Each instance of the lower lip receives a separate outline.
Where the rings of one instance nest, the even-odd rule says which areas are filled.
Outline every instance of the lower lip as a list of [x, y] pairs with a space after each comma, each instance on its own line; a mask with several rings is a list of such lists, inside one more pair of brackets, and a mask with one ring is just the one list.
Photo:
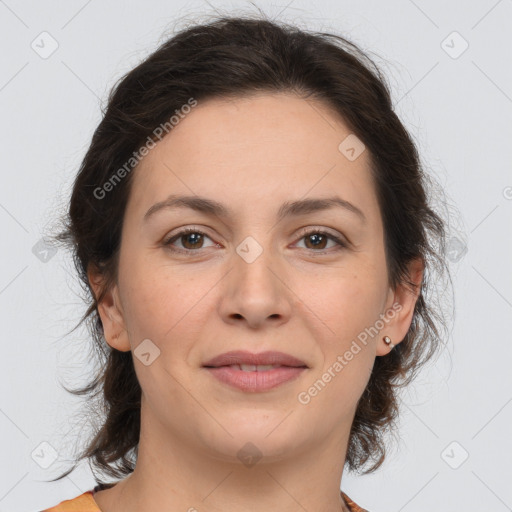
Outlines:
[[301, 367], [281, 367], [270, 370], [260, 372], [254, 371], [244, 371], [232, 368], [227, 366], [212, 368], [206, 368], [214, 377], [221, 381], [246, 392], [260, 392], [269, 390], [277, 387], [280, 385], [297, 378], [307, 368]]

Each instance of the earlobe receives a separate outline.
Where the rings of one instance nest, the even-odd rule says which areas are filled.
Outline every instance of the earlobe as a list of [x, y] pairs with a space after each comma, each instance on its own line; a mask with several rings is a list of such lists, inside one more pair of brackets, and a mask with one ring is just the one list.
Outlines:
[[116, 300], [117, 286], [112, 290], [107, 291], [104, 298], [98, 306], [99, 312], [103, 327], [105, 340], [111, 347], [122, 352], [131, 350], [128, 334], [126, 329], [122, 310], [117, 306], [119, 299]]
[[381, 332], [379, 340], [377, 342], [376, 355], [381, 356], [386, 355], [398, 344], [403, 341], [409, 330], [412, 321], [417, 300], [421, 290], [424, 268], [424, 260], [419, 258], [410, 262], [408, 275], [410, 280], [414, 285], [414, 290], [406, 283], [399, 284], [394, 292], [390, 293], [392, 303], [388, 305], [387, 312], [391, 312], [388, 316], [389, 320]]
[[390, 339], [387, 335], [383, 337], [383, 341], [388, 345], [391, 350], [394, 348], [394, 344], [392, 342], [391, 337]]
[[[117, 285], [114, 285], [112, 289], [106, 291], [104, 295], [98, 303], [97, 309], [102, 323], [105, 340], [112, 348], [123, 352], [131, 350], [127, 331], [125, 325], [123, 314], [118, 293]], [[103, 283], [103, 277], [99, 274], [89, 269], [88, 274], [89, 281], [95, 297], [97, 301], [101, 294]]]

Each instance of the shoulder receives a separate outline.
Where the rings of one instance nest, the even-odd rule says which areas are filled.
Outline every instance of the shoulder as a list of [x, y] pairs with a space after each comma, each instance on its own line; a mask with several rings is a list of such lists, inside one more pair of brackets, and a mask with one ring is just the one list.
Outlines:
[[93, 498], [93, 490], [90, 490], [72, 499], [66, 500], [50, 508], [48, 508], [40, 512], [101, 512]]
[[[93, 490], [90, 490], [72, 499], [66, 500], [50, 508], [46, 509], [40, 512], [101, 512], [101, 511], [93, 498]], [[359, 506], [347, 495], [341, 490], [341, 495], [347, 504], [351, 512], [369, 512], [369, 511]]]
[[343, 498], [347, 504], [350, 510], [350, 512], [369, 512], [368, 510], [363, 508], [358, 505], [347, 495], [342, 491], [341, 490], [341, 494]]

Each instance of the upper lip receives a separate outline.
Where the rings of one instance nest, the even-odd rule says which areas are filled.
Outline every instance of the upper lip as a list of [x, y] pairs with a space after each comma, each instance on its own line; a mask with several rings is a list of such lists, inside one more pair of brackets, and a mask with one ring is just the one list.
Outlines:
[[240, 364], [255, 365], [277, 365], [293, 367], [307, 367], [306, 363], [288, 354], [276, 351], [268, 351], [255, 354], [247, 351], [231, 351], [219, 355], [205, 362], [202, 366], [207, 367], [216, 367]]

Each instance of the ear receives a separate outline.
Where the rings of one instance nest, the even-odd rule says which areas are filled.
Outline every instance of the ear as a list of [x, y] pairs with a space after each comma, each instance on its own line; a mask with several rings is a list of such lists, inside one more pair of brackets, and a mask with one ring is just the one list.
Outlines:
[[403, 341], [410, 327], [414, 312], [416, 302], [420, 293], [424, 270], [424, 262], [422, 258], [418, 258], [410, 262], [408, 269], [408, 274], [409, 280], [415, 284], [415, 291], [413, 291], [405, 284], [399, 284], [395, 290], [390, 289], [386, 306], [385, 313], [388, 320], [379, 334], [379, 338], [377, 341], [377, 356], [387, 355], [391, 349], [383, 340], [383, 336], [389, 336], [393, 345], [396, 345]]
[[[113, 289], [107, 291], [105, 295], [98, 305], [98, 311], [103, 327], [105, 339], [109, 345], [113, 348], [123, 352], [131, 350], [130, 344], [126, 327], [117, 285], [114, 285]], [[94, 295], [98, 300], [104, 283], [104, 278], [100, 272], [89, 266], [87, 274]]]

